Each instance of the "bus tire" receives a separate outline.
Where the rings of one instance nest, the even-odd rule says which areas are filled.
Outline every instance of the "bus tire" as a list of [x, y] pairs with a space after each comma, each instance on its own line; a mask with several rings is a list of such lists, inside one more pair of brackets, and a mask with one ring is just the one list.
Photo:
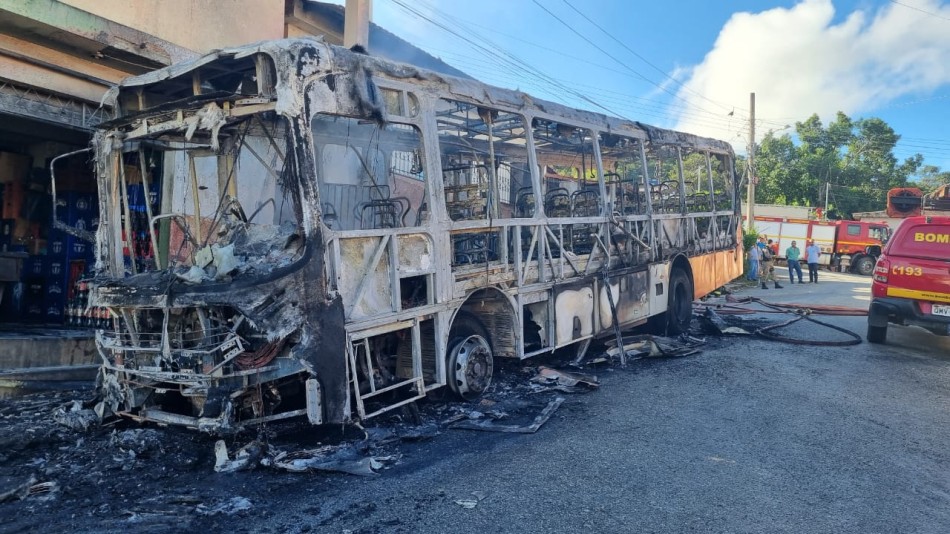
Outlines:
[[853, 264], [852, 268], [855, 273], [865, 276], [869, 276], [873, 273], [875, 262], [873, 258], [866, 255], [861, 255]]
[[868, 342], [876, 344], [881, 344], [885, 343], [887, 332], [887, 326], [873, 326], [869, 325], [867, 331], [866, 337]]
[[474, 400], [481, 396], [491, 383], [493, 372], [493, 353], [489, 337], [482, 324], [475, 317], [468, 314], [458, 313], [450, 332], [446, 365], [446, 380], [450, 390], [458, 397], [467, 401]]
[[692, 318], [692, 303], [693, 287], [690, 277], [684, 270], [677, 268], [672, 270], [668, 287], [668, 306], [666, 312], [651, 317], [648, 321], [648, 329], [655, 334], [664, 335], [678, 335], [688, 331]]
[[668, 330], [670, 334], [676, 335], [688, 332], [692, 318], [693, 284], [688, 274], [681, 269], [674, 269], [670, 278], [668, 310]]

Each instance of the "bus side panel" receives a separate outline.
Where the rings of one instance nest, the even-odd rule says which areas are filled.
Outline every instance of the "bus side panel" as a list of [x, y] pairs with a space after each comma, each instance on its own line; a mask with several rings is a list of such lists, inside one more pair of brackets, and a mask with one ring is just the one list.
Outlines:
[[555, 302], [555, 340], [556, 346], [561, 346], [579, 338], [594, 335], [594, 291], [590, 284], [576, 284], [556, 291]]
[[[618, 321], [622, 326], [648, 317], [650, 309], [648, 299], [649, 288], [647, 270], [624, 275], [611, 279], [610, 284], [611, 293], [616, 310]], [[610, 307], [606, 286], [599, 284], [598, 307], [600, 331], [613, 327], [613, 314]]]
[[663, 263], [654, 263], [649, 266], [649, 289], [648, 293], [649, 297], [650, 315], [651, 316], [666, 312], [668, 307], [668, 292], [670, 265], [668, 261]]
[[730, 281], [741, 276], [744, 268], [743, 254], [737, 249], [720, 251], [689, 258], [693, 276], [694, 298], [701, 298]]

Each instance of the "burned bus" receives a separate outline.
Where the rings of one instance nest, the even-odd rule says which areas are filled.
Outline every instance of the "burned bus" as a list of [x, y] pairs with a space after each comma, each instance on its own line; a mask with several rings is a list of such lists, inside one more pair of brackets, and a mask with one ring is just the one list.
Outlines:
[[570, 346], [582, 353], [593, 338], [647, 322], [674, 334], [688, 329], [693, 301], [742, 273], [740, 218], [733, 152], [727, 143], [545, 102], [520, 93], [395, 63], [312, 39], [291, 39], [231, 48], [123, 81], [106, 96], [117, 117], [98, 128], [93, 147], [98, 182], [100, 221], [96, 234], [96, 268], [88, 305], [108, 310], [108, 327], [99, 331], [101, 413], [219, 432], [296, 416], [318, 425], [367, 419], [442, 390], [462, 399], [475, 399], [491, 385], [495, 358], [527, 358]]

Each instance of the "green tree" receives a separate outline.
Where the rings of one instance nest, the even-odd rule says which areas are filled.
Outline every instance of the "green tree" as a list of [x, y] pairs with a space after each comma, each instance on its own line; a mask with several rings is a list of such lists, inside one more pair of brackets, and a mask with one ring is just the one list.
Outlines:
[[938, 167], [931, 165], [922, 165], [915, 174], [916, 181], [912, 181], [909, 185], [920, 188], [926, 194], [932, 192], [942, 185], [950, 184], [950, 172], [943, 171]]
[[[789, 133], [777, 137], [771, 132], [766, 135], [756, 153], [757, 174], [761, 178], [756, 193], [756, 202], [795, 205], [820, 206], [826, 202], [844, 217], [856, 212], [883, 209], [886, 202], [886, 193], [890, 188], [906, 186], [909, 179], [922, 167], [923, 157], [919, 154], [900, 162], [892, 153], [900, 137], [886, 122], [878, 118], [854, 120], [839, 111], [834, 120], [826, 126], [816, 114], [794, 125], [798, 145]], [[830, 184], [829, 198], [825, 199], [826, 184]]]

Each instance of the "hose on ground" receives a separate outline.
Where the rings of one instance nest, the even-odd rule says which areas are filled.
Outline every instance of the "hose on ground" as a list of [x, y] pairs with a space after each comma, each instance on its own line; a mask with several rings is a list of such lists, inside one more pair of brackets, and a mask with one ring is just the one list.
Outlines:
[[[756, 297], [736, 298], [728, 295], [726, 301], [732, 304], [715, 304], [699, 303], [703, 307], [713, 309], [718, 313], [728, 315], [762, 313], [775, 313], [796, 314], [794, 318], [784, 322], [760, 328], [754, 331], [755, 335], [770, 340], [793, 344], [815, 346], [850, 346], [859, 344], [863, 341], [860, 336], [854, 332], [816, 319], [811, 316], [816, 314], [838, 316], [866, 316], [868, 312], [864, 309], [840, 306], [810, 306], [799, 304], [782, 304], [766, 302]], [[799, 339], [780, 335], [772, 331], [794, 324], [804, 319], [846, 334], [852, 339], [838, 341]], [[737, 305], [755, 303], [768, 308], [767, 310], [753, 310]]]
[[748, 297], [738, 298], [727, 295], [726, 301], [735, 304], [758, 303], [764, 306], [780, 310], [809, 310], [813, 314], [843, 316], [866, 316], [868, 313], [867, 309], [842, 306], [823, 305], [819, 306], [789, 303], [785, 304], [775, 303], [768, 302], [756, 297]]
[[[754, 334], [772, 340], [791, 344], [817, 346], [848, 346], [860, 344], [862, 340], [860, 336], [854, 332], [813, 318], [808, 313], [800, 312], [797, 317], [785, 322], [757, 329]], [[823, 326], [824, 326], [843, 333], [851, 337], [853, 339], [837, 341], [801, 339], [778, 335], [771, 331], [788, 326], [804, 319]]]

